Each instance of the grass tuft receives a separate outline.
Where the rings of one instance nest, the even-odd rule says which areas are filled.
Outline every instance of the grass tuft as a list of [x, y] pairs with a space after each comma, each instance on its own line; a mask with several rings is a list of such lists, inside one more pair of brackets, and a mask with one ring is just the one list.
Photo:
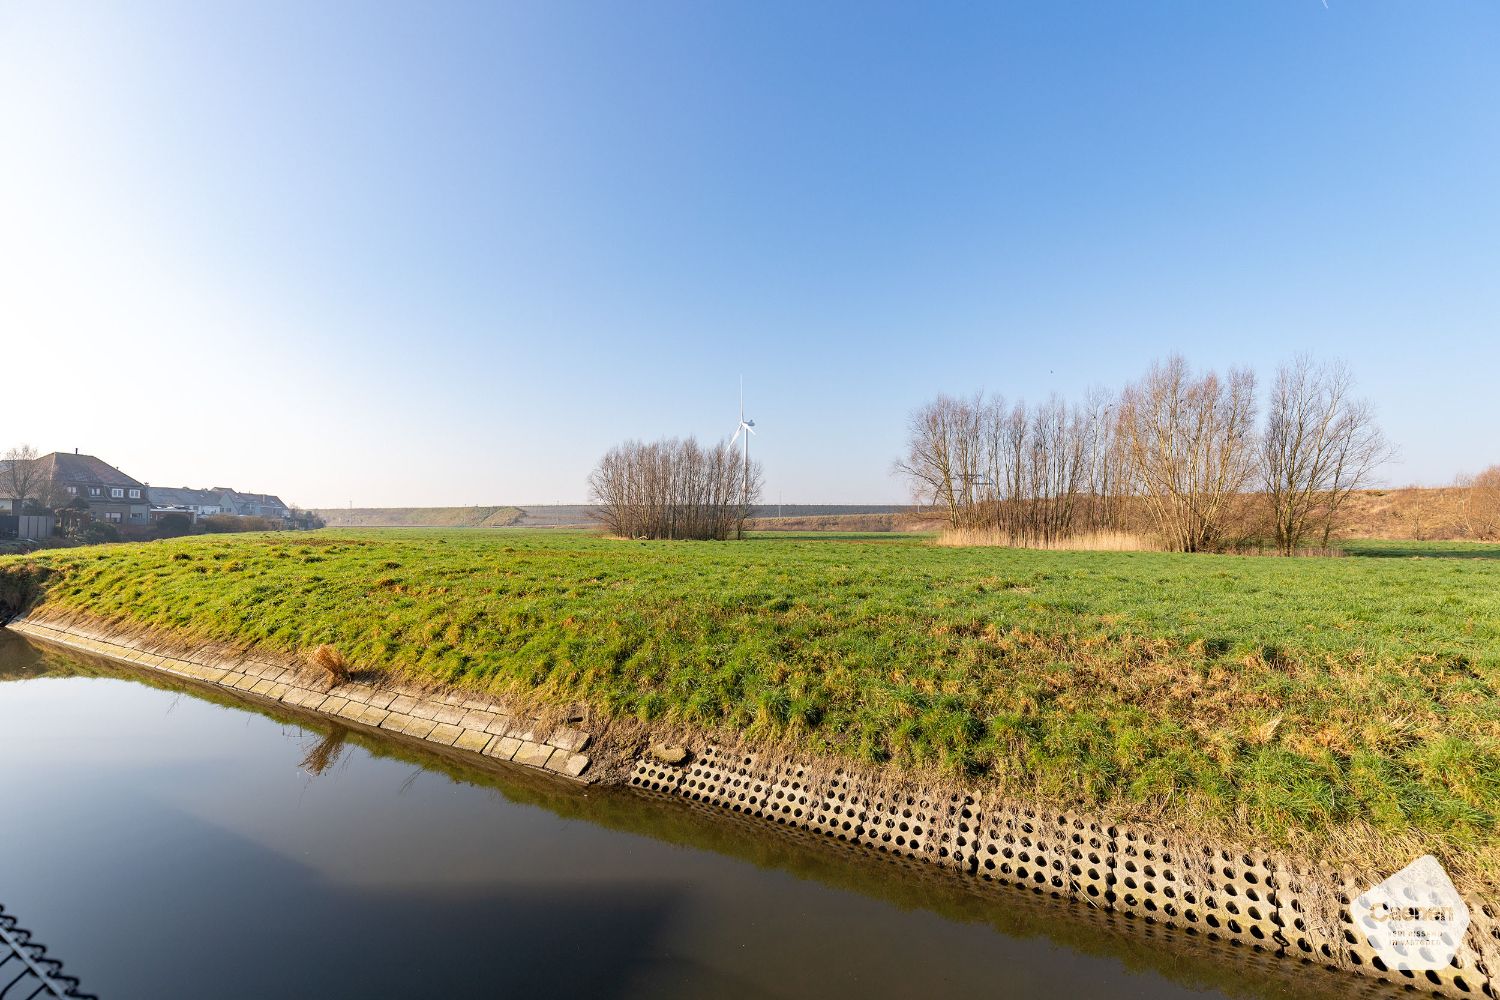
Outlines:
[[342, 654], [334, 645], [324, 643], [318, 646], [311, 652], [310, 659], [311, 663], [325, 672], [332, 685], [347, 683], [350, 678], [348, 666]]

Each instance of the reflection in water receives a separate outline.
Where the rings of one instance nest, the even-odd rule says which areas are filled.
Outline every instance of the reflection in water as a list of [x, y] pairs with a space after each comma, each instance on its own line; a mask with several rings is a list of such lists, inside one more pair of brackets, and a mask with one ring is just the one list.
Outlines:
[[529, 771], [484, 769], [465, 759], [277, 709], [249, 705], [218, 691], [38, 647], [0, 631], [0, 680], [0, 722], [14, 793], [33, 809], [0, 812], [0, 902], [23, 909], [91, 989], [104, 997], [457, 996], [871, 997], [925, 995], [1111, 997], [1232, 996], [1379, 995], [1379, 987], [1129, 920], [1114, 913], [1045, 899], [831, 844], [820, 837], [625, 789], [578, 788]]
[[61, 959], [48, 953], [47, 946], [40, 941], [0, 904], [0, 999], [11, 995], [20, 998], [56, 998], [60, 1000], [98, 1000], [93, 995], [82, 992], [77, 978], [64, 973]]
[[321, 776], [337, 763], [345, 748], [348, 730], [334, 723], [322, 737], [314, 741], [301, 761], [301, 769], [314, 776]]

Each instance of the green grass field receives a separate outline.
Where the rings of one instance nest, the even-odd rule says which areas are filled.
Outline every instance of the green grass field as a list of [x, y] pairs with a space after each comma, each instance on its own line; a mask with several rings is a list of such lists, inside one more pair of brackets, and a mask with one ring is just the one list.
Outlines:
[[1500, 561], [1493, 546], [1380, 542], [1351, 546], [1361, 557], [1319, 559], [939, 548], [912, 536], [758, 536], [741, 543], [623, 542], [580, 533], [332, 530], [309, 534], [218, 536], [0, 558], [0, 570], [32, 562], [55, 569], [45, 605], [288, 652], [332, 642], [357, 666], [461, 685], [585, 700], [610, 713], [724, 729], [799, 749], [920, 770], [937, 769], [1053, 801], [1167, 813], [1285, 844], [1307, 831], [1326, 838], [1354, 828], [1421, 835], [1433, 847], [1494, 850], [1500, 799]]

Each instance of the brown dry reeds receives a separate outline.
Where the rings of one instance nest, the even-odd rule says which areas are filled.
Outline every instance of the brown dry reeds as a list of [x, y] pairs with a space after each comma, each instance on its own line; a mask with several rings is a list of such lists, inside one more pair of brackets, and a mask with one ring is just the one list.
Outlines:
[[341, 652], [331, 644], [322, 644], [313, 651], [310, 658], [313, 665], [323, 670], [332, 684], [336, 685], [348, 682], [350, 678], [349, 668]]
[[945, 530], [937, 540], [937, 545], [953, 547], [979, 547], [984, 546], [1039, 549], [1057, 551], [1164, 551], [1165, 547], [1159, 540], [1147, 534], [1115, 530], [1103, 530], [1079, 533], [1047, 540], [1020, 538], [1003, 529], [993, 528], [958, 528]]

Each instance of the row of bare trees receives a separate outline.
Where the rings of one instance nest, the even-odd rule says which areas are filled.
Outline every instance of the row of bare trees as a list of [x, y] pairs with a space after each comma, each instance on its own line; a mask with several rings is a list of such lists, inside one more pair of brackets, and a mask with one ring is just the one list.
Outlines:
[[1046, 546], [1080, 533], [1145, 527], [1171, 550], [1202, 551], [1220, 548], [1245, 533], [1247, 509], [1257, 504], [1276, 547], [1289, 554], [1316, 538], [1326, 546], [1349, 494], [1368, 485], [1377, 467], [1393, 456], [1367, 402], [1353, 397], [1353, 380], [1346, 366], [1299, 357], [1278, 369], [1263, 428], [1257, 423], [1256, 378], [1247, 368], [1196, 374], [1182, 357], [1172, 356], [1114, 395], [1094, 390], [1082, 403], [1070, 405], [1055, 397], [1036, 407], [998, 400], [939, 398], [916, 411], [911, 418], [907, 456], [896, 467], [908, 476], [919, 499], [946, 511], [951, 527], [996, 529], [1018, 544]]
[[724, 539], [741, 530], [750, 505], [758, 499], [761, 486], [760, 464], [751, 462], [747, 469], [739, 454], [725, 441], [706, 447], [693, 438], [649, 442], [630, 441], [609, 450], [589, 477], [591, 501], [599, 506], [601, 519], [612, 534], [627, 538], [668, 539]]
[[1109, 405], [1094, 396], [1081, 406], [1070, 406], [1056, 396], [1036, 406], [977, 396], [965, 399], [941, 397], [912, 414], [908, 455], [897, 467], [909, 477], [924, 500], [944, 509], [953, 528], [995, 528], [1021, 544], [1051, 544], [1078, 529], [1104, 527], [1119, 474], [1116, 451], [1109, 426]]

